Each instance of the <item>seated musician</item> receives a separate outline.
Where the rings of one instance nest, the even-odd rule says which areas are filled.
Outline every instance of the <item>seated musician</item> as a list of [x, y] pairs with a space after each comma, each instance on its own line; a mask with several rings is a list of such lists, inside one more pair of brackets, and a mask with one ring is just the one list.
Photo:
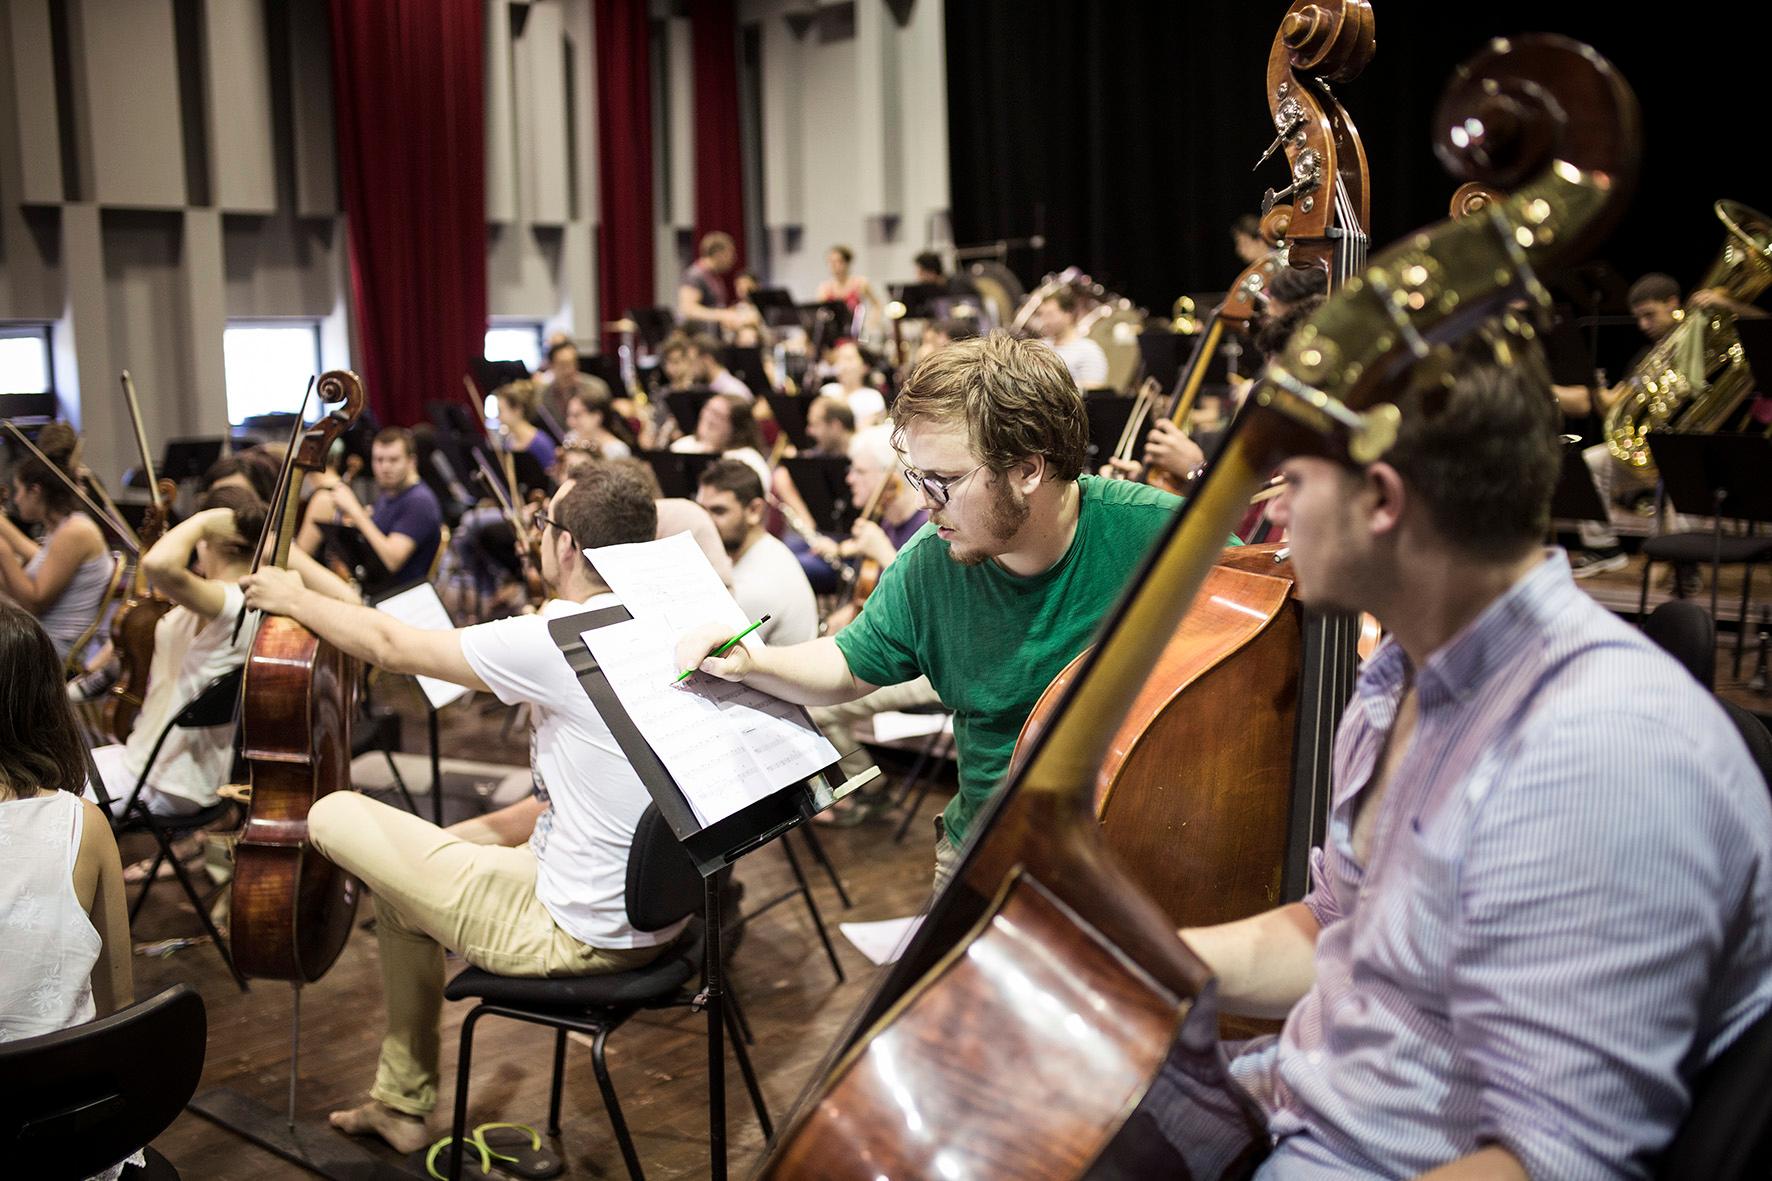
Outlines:
[[508, 383], [493, 391], [499, 429], [512, 453], [532, 456], [543, 470], [554, 465], [556, 449], [555, 440], [538, 425], [541, 401], [541, 390], [534, 382], [523, 380]]
[[306, 590], [282, 571], [269, 570], [244, 580], [250, 606], [292, 617], [348, 653], [394, 672], [434, 676], [531, 707], [534, 773], [547, 792], [546, 807], [526, 806], [520, 819], [536, 821], [526, 847], [496, 845], [523, 835], [502, 830], [465, 841], [409, 813], [351, 792], [334, 792], [313, 804], [308, 823], [314, 846], [374, 893], [388, 1023], [369, 1103], [333, 1113], [331, 1123], [345, 1132], [377, 1135], [404, 1153], [426, 1144], [425, 1120], [438, 1100], [440, 1012], [446, 947], [486, 970], [509, 976], [581, 975], [633, 969], [656, 957], [681, 928], [641, 932], [628, 924], [624, 899], [628, 850], [649, 796], [548, 634], [551, 618], [616, 604], [581, 549], [652, 540], [656, 517], [647, 488], [616, 464], [596, 464], [560, 489], [539, 518], [542, 573], [553, 595], [540, 612], [449, 631], [420, 631], [367, 607], [341, 607]]
[[749, 403], [754, 400], [755, 394], [743, 380], [726, 368], [722, 358], [723, 347], [718, 337], [705, 333], [698, 333], [689, 338], [689, 355], [694, 366], [695, 384]]
[[997, 334], [952, 345], [917, 364], [894, 406], [898, 441], [931, 520], [901, 549], [857, 620], [836, 636], [784, 648], [746, 642], [719, 659], [707, 655], [729, 636], [713, 625], [692, 629], [679, 641], [678, 662], [808, 705], [834, 705], [926, 674], [942, 700], [953, 708], [961, 790], [937, 822], [937, 883], [951, 873], [973, 817], [1004, 776], [1020, 728], [1049, 681], [1090, 643], [1097, 625], [1180, 501], [1145, 485], [1080, 476], [1089, 434], [1081, 396], [1058, 354], [1042, 343]]
[[[733, 582], [732, 565], [718, 530], [706, 510], [691, 499], [664, 496], [655, 472], [644, 460], [630, 458], [610, 462], [642, 483], [653, 498], [657, 517], [656, 538], [661, 539], [682, 532], [689, 532], [725, 586], [730, 588]], [[582, 478], [582, 473], [597, 462], [584, 452], [569, 453], [561, 466], [561, 480]]]
[[1294, 578], [1308, 607], [1375, 614], [1390, 636], [1363, 668], [1335, 745], [1333, 806], [1306, 900], [1241, 921], [1181, 933], [1214, 971], [1228, 1011], [1286, 1019], [1282, 1034], [1243, 1045], [1232, 1070], [1262, 1105], [1277, 1145], [1260, 1178], [1379, 1176], [1558, 1178], [1642, 1176], [1685, 1117], [1694, 1075], [1772, 1005], [1772, 805], [1738, 732], [1708, 693], [1657, 647], [1576, 589], [1565, 554], [1541, 548], [1561, 459], [1549, 383], [1535, 355], [1498, 360], [1476, 345], [1456, 361], [1453, 384], [1402, 398], [1402, 432], [1383, 460], [1362, 468], [1311, 457], [1286, 461], [1277, 517], [1289, 530]]
[[[126, 743], [96, 746], [91, 754], [115, 813], [120, 815], [168, 723], [211, 681], [243, 665], [256, 633], [256, 616], [235, 630], [245, 601], [237, 582], [249, 571], [267, 507], [252, 491], [224, 485], [204, 495], [195, 514], [166, 532], [141, 559], [149, 587], [175, 604], [155, 625], [153, 650], [142, 708]], [[234, 728], [230, 725], [198, 730], [174, 727], [160, 746], [140, 801], [155, 815], [188, 815], [214, 805], [232, 767]], [[354, 603], [358, 597], [343, 582], [305, 554], [292, 551], [291, 564], [305, 583], [333, 599]]]
[[750, 466], [734, 459], [723, 459], [709, 466], [701, 475], [696, 501], [712, 519], [732, 564], [732, 594], [750, 619], [770, 617], [756, 632], [765, 643], [794, 644], [813, 639], [818, 633], [818, 611], [812, 588], [791, 549], [763, 528], [768, 508], [763, 486]]
[[604, 459], [618, 459], [630, 456], [639, 445], [627, 421], [616, 411], [614, 401], [606, 383], [593, 375], [583, 375], [583, 383], [566, 398], [564, 421], [569, 433], [565, 443], [588, 449]]
[[1079, 330], [1080, 310], [1076, 294], [1067, 286], [1055, 291], [1040, 304], [1037, 314], [1038, 327], [1047, 344], [1054, 349], [1063, 360], [1079, 389], [1088, 390], [1105, 387], [1108, 381], [1108, 360], [1100, 345]]
[[13, 469], [11, 499], [13, 507], [25, 525], [42, 528], [41, 539], [33, 540], [4, 513], [0, 513], [0, 592], [37, 617], [65, 665], [83, 655], [72, 650], [80, 638], [93, 630], [115, 567], [104, 535], [96, 522], [79, 508], [73, 489], [70, 462], [79, 438], [64, 424], [51, 424], [43, 429], [37, 444], [49, 463], [29, 454]]
[[[840, 398], [821, 395], [812, 399], [806, 410], [806, 433], [813, 446], [796, 454], [809, 457], [846, 457], [856, 426], [855, 418], [847, 403]], [[839, 587], [840, 578], [834, 566], [836, 541], [819, 534], [805, 538], [790, 529], [782, 539], [794, 553], [816, 594], [834, 593]], [[771, 491], [777, 499], [791, 509], [799, 521], [812, 522], [816, 516], [807, 505], [786, 465], [780, 465], [772, 473]]]
[[819, 391], [821, 398], [841, 400], [850, 411], [857, 426], [865, 427], [882, 422], [887, 418], [885, 399], [879, 390], [868, 385], [869, 365], [858, 344], [852, 340], [838, 342], [831, 359], [832, 380], [824, 384]]
[[769, 466], [762, 452], [764, 444], [749, 401], [719, 393], [704, 404], [698, 417], [695, 434], [678, 439], [669, 449], [680, 453], [715, 454], [744, 462], [766, 483], [770, 480]]
[[315, 474], [316, 491], [310, 502], [296, 544], [308, 554], [317, 554], [323, 541], [318, 523], [337, 521], [355, 526], [390, 575], [385, 585], [398, 586], [424, 580], [441, 541], [443, 513], [436, 494], [419, 477], [415, 439], [408, 428], [388, 426], [375, 435], [372, 445], [372, 473], [377, 491], [373, 507], [365, 509], [347, 483], [330, 471]]

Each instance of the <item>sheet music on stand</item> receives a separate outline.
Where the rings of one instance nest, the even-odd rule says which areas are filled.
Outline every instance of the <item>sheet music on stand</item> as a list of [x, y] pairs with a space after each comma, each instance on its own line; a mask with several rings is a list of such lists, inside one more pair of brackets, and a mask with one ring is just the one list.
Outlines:
[[[455, 626], [434, 587], [429, 582], [422, 582], [394, 592], [373, 602], [375, 609], [415, 628], [423, 630], [452, 630]], [[415, 676], [416, 681], [433, 710], [440, 710], [447, 705], [468, 695], [470, 690], [454, 683], [424, 676]]]
[[656, 541], [584, 551], [602, 579], [623, 601], [632, 618], [578, 633], [627, 715], [689, 803], [700, 826], [709, 827], [838, 763], [839, 754], [801, 708], [750, 687], [698, 674], [678, 684], [675, 651], [677, 637], [693, 626], [716, 621], [736, 635], [750, 623], [687, 532]]

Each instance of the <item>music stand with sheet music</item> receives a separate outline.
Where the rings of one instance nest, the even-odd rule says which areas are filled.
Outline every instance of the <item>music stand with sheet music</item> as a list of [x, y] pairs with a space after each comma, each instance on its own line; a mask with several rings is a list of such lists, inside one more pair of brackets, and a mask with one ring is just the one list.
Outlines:
[[[1108, 391], [1085, 393], [1084, 404], [1089, 431], [1087, 471], [1094, 472], [1111, 457], [1127, 427], [1137, 400]], [[1130, 457], [1136, 461], [1142, 461], [1144, 440], [1149, 433], [1153, 416], [1161, 411], [1161, 404], [1149, 408], [1134, 437]]]
[[685, 435], [691, 435], [695, 433], [701, 411], [716, 394], [706, 387], [695, 387], [687, 389], [669, 391], [664, 399], [681, 432]]
[[[366, 596], [366, 604], [409, 625], [429, 630], [451, 630], [455, 624], [432, 584], [422, 581]], [[441, 768], [439, 712], [441, 708], [469, 694], [470, 690], [453, 683], [415, 675], [414, 679], [425, 702], [427, 712], [433, 824], [444, 826], [443, 781]]]
[[[647, 790], [660, 813], [704, 879], [705, 969], [702, 995], [708, 1015], [709, 1079], [709, 1145], [712, 1177], [723, 1181], [727, 1174], [725, 1115], [725, 1012], [718, 875], [746, 855], [778, 839], [880, 774], [876, 766], [849, 780], [842, 779], [838, 763], [831, 764], [811, 778], [778, 791], [704, 827], [686, 795], [634, 723], [583, 640], [583, 633], [632, 619], [626, 607], [615, 606], [549, 620], [550, 635]], [[741, 1038], [734, 1037], [734, 1049], [749, 1086], [755, 1086]]]
[[699, 486], [701, 474], [720, 457], [711, 453], [677, 452], [665, 450], [641, 451], [639, 456], [652, 468], [664, 497], [694, 500]]
[[811, 524], [821, 532], [837, 537], [848, 537], [860, 512], [853, 502], [846, 478], [851, 463], [846, 456], [821, 456], [805, 455], [786, 458], [782, 461], [812, 516]]

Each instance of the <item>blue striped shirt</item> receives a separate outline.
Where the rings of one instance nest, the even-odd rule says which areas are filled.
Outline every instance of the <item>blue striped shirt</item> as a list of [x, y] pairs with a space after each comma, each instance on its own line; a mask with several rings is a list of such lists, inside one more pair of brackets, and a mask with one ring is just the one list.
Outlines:
[[1335, 747], [1335, 794], [1325, 848], [1316, 852], [1308, 906], [1320, 924], [1314, 987], [1293, 1010], [1281, 1035], [1247, 1045], [1232, 1070], [1262, 1103], [1278, 1141], [1261, 1179], [1412, 1175], [1494, 1143], [1508, 1148], [1536, 1179], [1642, 1177], [1686, 1114], [1692, 1077], [1772, 1004], [1772, 808], [1766, 786], [1727, 715], [1673, 660], [1577, 590], [1561, 552], [1533, 570], [1425, 662], [1416, 675], [1418, 724], [1381, 800], [1366, 865], [1357, 862], [1350, 843], [1357, 797], [1377, 769], [1411, 671], [1400, 647], [1386, 643], [1363, 670]]

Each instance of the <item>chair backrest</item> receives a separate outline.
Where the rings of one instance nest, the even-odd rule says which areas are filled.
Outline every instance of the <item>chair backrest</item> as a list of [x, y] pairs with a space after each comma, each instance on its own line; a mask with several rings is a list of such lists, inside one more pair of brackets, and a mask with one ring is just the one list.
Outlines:
[[703, 879], [695, 864], [655, 805], [649, 804], [638, 823], [629, 855], [624, 899], [630, 923], [639, 931], [660, 930], [699, 910], [705, 898]]
[[234, 721], [239, 703], [243, 669], [240, 665], [213, 680], [198, 693], [173, 720], [172, 724], [182, 728], [203, 728], [227, 724]]
[[106, 1018], [40, 1036], [0, 1044], [0, 1156], [8, 1176], [81, 1177], [95, 1174], [149, 1143], [174, 1121], [196, 1089], [205, 1058], [207, 1023], [202, 997], [181, 983]]
[[1692, 600], [1673, 599], [1657, 607], [1642, 624], [1643, 633], [1672, 655], [1707, 689], [1714, 689], [1716, 658], [1715, 626], [1708, 612]]
[[1767, 1013], [1745, 1031], [1737, 1041], [1703, 1071], [1695, 1082], [1691, 1108], [1675, 1139], [1656, 1166], [1655, 1177], [1667, 1180], [1700, 1178], [1704, 1181], [1759, 1181], [1772, 1173], [1772, 1088], [1766, 1084], [1772, 1073], [1772, 1013]]
[[450, 548], [452, 540], [452, 532], [446, 524], [441, 527], [438, 546], [433, 555], [425, 576], [425, 581], [434, 583], [438, 576], [442, 563]]

